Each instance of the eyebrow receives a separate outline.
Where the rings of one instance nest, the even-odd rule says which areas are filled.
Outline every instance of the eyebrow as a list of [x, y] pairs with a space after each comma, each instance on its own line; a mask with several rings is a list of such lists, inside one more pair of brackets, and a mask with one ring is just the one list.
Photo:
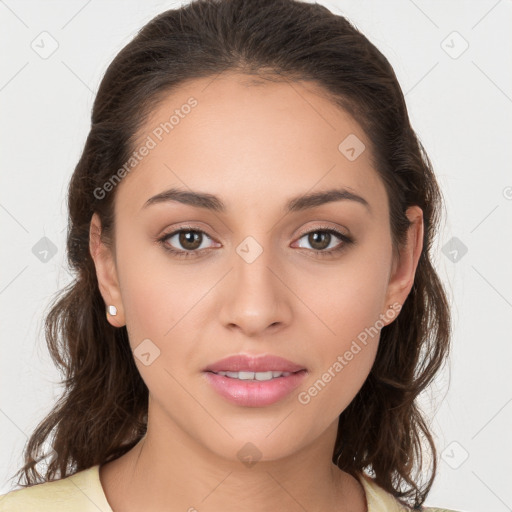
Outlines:
[[[144, 204], [142, 208], [146, 208], [151, 205], [169, 202], [176, 202], [221, 213], [225, 213], [227, 208], [220, 198], [212, 194], [193, 191], [187, 191], [176, 188], [172, 188], [156, 195], [148, 199]], [[310, 209], [332, 202], [345, 200], [362, 204], [371, 213], [371, 208], [368, 202], [362, 197], [343, 188], [338, 188], [298, 196], [290, 199], [286, 203], [284, 208], [287, 213], [299, 212]]]

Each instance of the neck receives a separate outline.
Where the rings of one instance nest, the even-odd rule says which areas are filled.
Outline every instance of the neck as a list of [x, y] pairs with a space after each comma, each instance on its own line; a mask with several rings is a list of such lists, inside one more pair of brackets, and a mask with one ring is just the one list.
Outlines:
[[122, 457], [101, 467], [100, 474], [107, 498], [113, 510], [180, 511], [194, 512], [239, 511], [241, 502], [245, 512], [262, 512], [278, 509], [282, 512], [294, 512], [302, 510], [310, 512], [329, 510], [339, 512], [351, 511], [366, 512], [366, 500], [361, 485], [356, 479], [339, 469], [331, 462], [336, 425], [320, 440], [287, 457], [269, 460], [253, 445], [241, 442], [239, 448], [231, 459], [220, 457], [192, 439], [181, 429], [175, 429], [167, 435], [158, 435], [148, 426], [147, 434], [135, 447]]

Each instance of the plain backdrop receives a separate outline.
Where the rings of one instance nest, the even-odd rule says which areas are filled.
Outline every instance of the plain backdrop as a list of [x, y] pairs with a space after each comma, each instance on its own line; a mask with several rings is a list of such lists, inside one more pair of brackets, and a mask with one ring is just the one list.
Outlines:
[[[352, 21], [390, 60], [405, 94], [411, 121], [432, 161], [445, 198], [446, 216], [433, 253], [435, 265], [447, 288], [452, 307], [454, 331], [451, 361], [422, 402], [430, 416], [441, 456], [438, 476], [426, 503], [466, 511], [512, 511], [512, 441], [511, 324], [512, 292], [511, 282], [512, 138], [512, 77], [511, 54], [512, 2], [508, 0], [452, 1], [339, 1], [319, 2]], [[66, 188], [88, 133], [93, 99], [103, 73], [118, 51], [156, 14], [181, 4], [168, 1], [24, 1], [0, 0], [0, 40], [2, 49], [0, 73], [1, 135], [0, 227], [1, 231], [0, 292], [1, 342], [0, 373], [0, 494], [16, 486], [10, 479], [21, 464], [21, 453], [27, 438], [60, 394], [60, 376], [50, 360], [42, 332], [43, 313], [53, 293], [70, 281], [65, 258]], [[41, 244], [51, 251], [41, 257]]]

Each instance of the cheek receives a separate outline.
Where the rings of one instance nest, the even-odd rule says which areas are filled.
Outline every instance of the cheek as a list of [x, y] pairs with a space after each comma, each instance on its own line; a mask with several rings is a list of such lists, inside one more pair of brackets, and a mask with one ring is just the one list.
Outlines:
[[126, 268], [126, 278], [123, 282], [123, 304], [125, 309], [127, 326], [133, 344], [139, 339], [148, 338], [158, 340], [164, 343], [180, 331], [181, 326], [189, 323], [188, 315], [201, 299], [205, 292], [205, 286], [195, 280], [193, 273], [168, 266], [163, 268], [154, 265], [141, 270], [141, 267]]
[[137, 230], [130, 234], [123, 231], [120, 226], [116, 249], [118, 256], [117, 260], [118, 272], [127, 327], [132, 345], [137, 345], [143, 339], [148, 338], [162, 341], [169, 339], [187, 318], [188, 313], [200, 300], [209, 284], [197, 278], [197, 270], [193, 264], [181, 264], [170, 257], [161, 246], [152, 243], [142, 235], [137, 237]]
[[352, 286], [350, 281], [346, 280], [343, 287], [336, 292], [324, 298], [325, 303], [316, 305], [317, 310], [324, 312], [322, 319], [325, 324], [319, 323], [313, 336], [318, 342], [313, 358], [315, 365], [302, 394], [298, 396], [299, 404], [310, 405], [309, 412], [320, 411], [327, 418], [334, 418], [340, 415], [354, 398], [366, 379], [375, 360], [380, 337], [380, 326], [377, 322], [380, 302], [364, 287]]
[[315, 321], [315, 332], [310, 335], [319, 341], [316, 356], [318, 363], [308, 383], [310, 387], [306, 391], [301, 404], [316, 403], [315, 408], [319, 407], [334, 417], [344, 410], [357, 393], [369, 374], [376, 355], [383, 323], [380, 317], [387, 305], [382, 306], [385, 298], [391, 261], [391, 244], [383, 252], [381, 244], [386, 244], [385, 240], [376, 240], [373, 247], [368, 246], [346, 257], [340, 265], [329, 269], [329, 279], [324, 275], [309, 276], [303, 283], [301, 288], [304, 300], [321, 321]]
[[330, 338], [345, 342], [354, 338], [365, 329], [374, 326], [386, 307], [384, 303], [388, 285], [392, 251], [391, 244], [386, 236], [368, 236], [359, 247], [355, 247], [341, 258], [339, 264], [325, 267], [314, 274], [304, 273], [307, 277], [303, 282], [301, 293], [307, 297], [312, 310], [316, 312], [330, 330]]
[[[172, 396], [177, 410], [185, 410], [188, 397], [183, 391], [179, 383], [186, 381], [188, 371], [186, 362], [194, 361], [194, 350], [197, 350], [196, 339], [199, 335], [196, 316], [200, 311], [200, 301], [205, 292], [205, 286], [195, 278], [191, 266], [172, 265], [164, 260], [154, 260], [150, 265], [144, 256], [132, 253], [130, 258], [119, 262], [119, 270], [126, 324], [129, 340], [139, 372], [154, 399], [165, 402], [165, 397]], [[145, 362], [143, 356], [150, 353]]]

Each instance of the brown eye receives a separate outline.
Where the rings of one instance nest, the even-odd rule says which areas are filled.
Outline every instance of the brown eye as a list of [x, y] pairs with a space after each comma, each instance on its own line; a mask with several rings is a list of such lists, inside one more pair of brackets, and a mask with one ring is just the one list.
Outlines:
[[311, 245], [313, 249], [318, 250], [323, 250], [328, 247], [332, 237], [330, 233], [323, 231], [315, 231], [317, 232], [312, 232], [308, 234], [308, 241]]
[[[316, 257], [322, 258], [335, 257], [345, 252], [351, 245], [355, 244], [355, 240], [351, 236], [343, 234], [336, 229], [329, 227], [320, 227], [316, 229], [305, 233], [299, 238], [299, 246], [297, 247], [308, 249]], [[304, 246], [302, 240], [306, 241]]]
[[192, 231], [181, 231], [178, 235], [178, 240], [182, 247], [186, 250], [195, 250], [199, 248], [201, 244], [202, 239], [202, 235], [200, 232]]
[[209, 249], [208, 245], [204, 246], [203, 242], [210, 240], [212, 240], [207, 234], [200, 230], [184, 228], [183, 229], [177, 230], [160, 238], [159, 241], [164, 247], [164, 248], [172, 253], [185, 257], [190, 256], [195, 256], [204, 249]]
[[[317, 229], [304, 234], [299, 240], [306, 239], [306, 246], [302, 245], [298, 246], [302, 248], [307, 248], [308, 244], [312, 250], [321, 253], [331, 253], [341, 249], [347, 244], [351, 242], [350, 238], [340, 233], [336, 230], [330, 228], [328, 229]], [[338, 243], [336, 243], [336, 239], [338, 239]]]

